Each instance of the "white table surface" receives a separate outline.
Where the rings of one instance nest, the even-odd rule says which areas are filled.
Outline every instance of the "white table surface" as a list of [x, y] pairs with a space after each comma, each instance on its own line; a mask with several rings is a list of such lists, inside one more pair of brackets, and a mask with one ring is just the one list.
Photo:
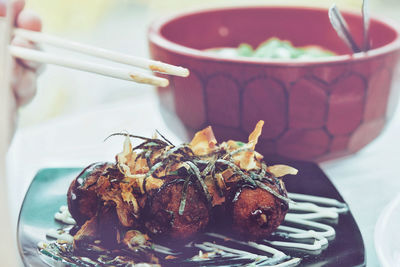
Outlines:
[[[116, 137], [106, 142], [102, 141], [111, 133], [123, 131], [149, 136], [157, 129], [174, 142], [180, 142], [162, 120], [156, 97], [153, 92], [139, 98], [125, 100], [120, 102], [102, 106], [90, 111], [56, 119], [47, 123], [30, 128], [25, 128], [17, 133], [10, 148], [8, 158], [8, 177], [14, 224], [16, 224], [19, 209], [29, 185], [36, 172], [41, 168], [50, 167], [60, 167], [83, 166], [96, 161], [113, 160], [116, 153], [121, 151], [123, 139]], [[322, 163], [321, 167], [331, 179], [348, 204], [360, 228], [364, 239], [367, 255], [368, 266], [379, 266], [374, 246], [373, 238], [374, 228], [378, 217], [384, 206], [400, 192], [400, 178], [398, 172], [400, 161], [399, 145], [400, 127], [400, 113], [399, 111], [383, 133], [371, 144], [355, 155], [343, 159]]]

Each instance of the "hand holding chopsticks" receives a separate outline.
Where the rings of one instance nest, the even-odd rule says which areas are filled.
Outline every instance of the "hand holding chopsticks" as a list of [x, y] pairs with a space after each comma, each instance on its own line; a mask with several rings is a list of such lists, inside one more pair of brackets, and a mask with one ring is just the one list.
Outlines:
[[[15, 29], [14, 34], [33, 42], [38, 43], [46, 44], [65, 49], [101, 58], [112, 61], [167, 74], [185, 77], [189, 75], [188, 69], [157, 61], [142, 58], [128, 55], [93, 46], [83, 44], [67, 40], [57, 37], [38, 32], [21, 29]], [[153, 76], [148, 74], [135, 71], [131, 69], [119, 67], [112, 67], [78, 59], [68, 58], [46, 52], [20, 47], [10, 46], [10, 51], [11, 55], [17, 58], [38, 62], [57, 65], [94, 73], [115, 78], [149, 84], [162, 87], [168, 86], [169, 82], [167, 79]]]

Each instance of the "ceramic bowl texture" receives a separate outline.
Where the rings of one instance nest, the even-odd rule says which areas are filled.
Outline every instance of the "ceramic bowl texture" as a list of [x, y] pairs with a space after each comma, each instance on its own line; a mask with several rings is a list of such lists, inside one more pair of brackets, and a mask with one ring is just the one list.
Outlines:
[[[245, 141], [259, 119], [264, 120], [265, 125], [257, 150], [267, 156], [319, 161], [340, 157], [358, 151], [377, 137], [393, 114], [397, 103], [400, 86], [400, 31], [398, 27], [381, 19], [371, 17], [370, 34], [371, 50], [367, 53], [359, 53], [352, 55], [347, 47], [339, 38], [330, 24], [327, 9], [291, 7], [252, 6], [210, 9], [183, 13], [156, 21], [150, 27], [148, 36], [151, 55], [154, 59], [189, 68], [192, 74], [187, 78], [170, 77], [170, 87], [157, 89], [160, 102], [169, 123], [173, 128], [173, 114], [184, 124], [186, 136], [180, 136], [186, 139], [199, 129], [211, 124], [218, 140], [232, 139]], [[218, 47], [235, 47], [244, 42], [255, 46], [272, 37], [289, 40], [296, 46], [317, 45], [327, 48], [337, 53], [336, 57], [303, 61], [277, 60], [258, 60], [243, 58], [224, 58], [203, 50]], [[357, 43], [361, 44], [363, 35], [361, 13], [342, 12]]]

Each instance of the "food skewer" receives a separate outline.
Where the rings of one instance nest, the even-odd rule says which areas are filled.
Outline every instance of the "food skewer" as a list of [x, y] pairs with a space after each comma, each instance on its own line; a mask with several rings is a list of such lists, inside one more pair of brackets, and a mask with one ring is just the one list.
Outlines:
[[[23, 29], [14, 29], [14, 35], [19, 36], [35, 43], [46, 44], [61, 48], [104, 59], [153, 71], [176, 76], [187, 77], [189, 74], [189, 70], [185, 68], [157, 61], [152, 60], [129, 55], [113, 51], [68, 40], [61, 38], [38, 32], [31, 31]], [[10, 45], [9, 50], [11, 55], [17, 58], [48, 64], [52, 64], [94, 73], [115, 78], [142, 83], [163, 87], [168, 86], [169, 82], [167, 79], [153, 76], [148, 74], [139, 72], [128, 68], [106, 66], [106, 65], [78, 59], [73, 59], [27, 48], [18, 47]]]

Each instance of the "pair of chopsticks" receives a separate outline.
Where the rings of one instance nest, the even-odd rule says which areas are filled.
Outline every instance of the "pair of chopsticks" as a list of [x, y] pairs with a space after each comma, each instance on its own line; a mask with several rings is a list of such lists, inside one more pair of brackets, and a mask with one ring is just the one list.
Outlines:
[[369, 10], [369, 4], [368, 0], [363, 0], [361, 9], [362, 11], [363, 33], [363, 42], [362, 49], [356, 44], [347, 24], [341, 13], [334, 3], [329, 9], [328, 14], [331, 24], [338, 35], [347, 45], [353, 52], [353, 53], [357, 53], [362, 51], [367, 52], [370, 48], [370, 42], [369, 29], [370, 25]]
[[[13, 34], [38, 44], [46, 44], [72, 51], [120, 63], [166, 74], [187, 77], [189, 74], [189, 70], [185, 68], [161, 62], [133, 56], [113, 51], [68, 40], [42, 33], [21, 29], [14, 29]], [[162, 87], [166, 87], [169, 83], [168, 79], [154, 76], [127, 68], [106, 66], [106, 65], [83, 60], [70, 58], [48, 53], [43, 51], [15, 46], [9, 46], [10, 54], [14, 57], [21, 59], [48, 64], [52, 64], [102, 75], [120, 79], [153, 85]]]

